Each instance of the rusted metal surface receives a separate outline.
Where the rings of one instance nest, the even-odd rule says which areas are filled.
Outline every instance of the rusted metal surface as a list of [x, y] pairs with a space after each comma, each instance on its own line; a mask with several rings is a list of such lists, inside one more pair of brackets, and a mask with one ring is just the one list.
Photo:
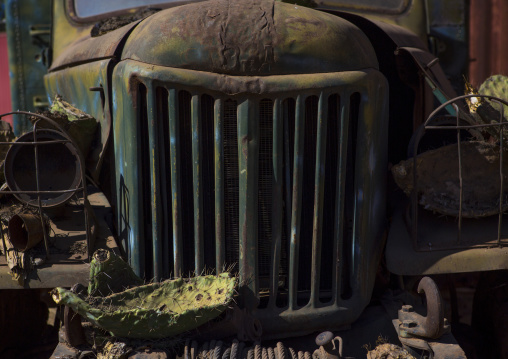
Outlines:
[[224, 338], [234, 336], [241, 341], [253, 341], [260, 340], [263, 333], [261, 322], [252, 315], [248, 313], [245, 309], [240, 309], [237, 305], [233, 305], [230, 309], [227, 310], [222, 320], [209, 323], [199, 328], [199, 340], [210, 340], [218, 338]]
[[425, 1], [402, 1], [398, 3], [402, 5], [391, 9], [391, 14], [386, 9], [388, 4], [383, 1], [369, 1], [369, 5], [367, 6], [351, 1], [345, 3], [342, 1], [324, 0], [326, 1], [319, 1], [318, 9], [339, 13], [343, 11], [349, 14], [354, 14], [363, 18], [380, 22], [381, 19], [384, 24], [394, 25], [405, 28], [420, 38], [425, 43], [427, 42]]
[[[403, 275], [424, 275], [454, 273], [462, 273], [495, 270], [508, 269], [508, 264], [506, 260], [508, 253], [508, 247], [499, 247], [492, 243], [492, 247], [435, 251], [431, 250], [423, 252], [418, 252], [414, 250], [412, 239], [408, 231], [405, 218], [405, 212], [402, 208], [396, 210], [392, 218], [391, 230], [388, 237], [386, 253], [387, 268], [391, 273]], [[437, 222], [427, 225], [432, 231], [431, 235], [432, 243], [439, 241], [449, 242], [450, 245], [456, 242], [456, 233], [437, 231], [438, 226], [444, 224]], [[493, 228], [494, 232], [491, 231], [490, 235], [497, 236], [497, 218], [494, 218], [494, 223], [479, 223], [474, 233], [484, 235], [486, 229]], [[445, 225], [450, 229], [455, 232], [457, 224], [455, 220]]]
[[95, 60], [100, 60], [113, 57], [121, 42], [138, 23], [140, 21], [137, 21], [101, 36], [92, 38], [91, 35], [80, 38], [73, 43], [67, 46], [53, 61], [49, 70], [50, 71], [54, 71], [66, 66], [86, 62], [91, 62]]
[[355, 12], [369, 13], [372, 14], [401, 15], [409, 10], [413, 2], [412, 0], [404, 0], [390, 1], [376, 0], [378, 1], [366, 0], [359, 1], [351, 0], [325, 0], [319, 2], [319, 6], [322, 7], [337, 8]]
[[[56, 191], [78, 189], [81, 181], [81, 163], [77, 149], [58, 132], [54, 130], [43, 129], [37, 131], [37, 136], [30, 132], [18, 138], [15, 144], [37, 142], [39, 145], [13, 145], [6, 154], [4, 167], [6, 182], [11, 190], [20, 192], [27, 191]], [[68, 192], [64, 193], [47, 193], [42, 197], [42, 207], [50, 207], [57, 206], [66, 202], [73, 196], [75, 192]], [[37, 195], [32, 193], [13, 194], [21, 201], [33, 206], [37, 204]], [[35, 171], [34, 150], [38, 146], [38, 171]], [[38, 174], [39, 187], [36, 184], [36, 178]]]
[[[378, 67], [376, 57], [365, 35], [349, 22], [329, 14], [314, 11], [307, 8], [269, 0], [241, 1], [220, 0], [188, 5], [161, 11], [138, 25], [129, 36], [122, 54], [122, 59], [132, 59], [151, 64], [235, 75], [259, 75], [301, 73], [316, 72], [333, 72]], [[196, 21], [187, 21], [190, 14]], [[276, 27], [275, 23], [286, 25]]]
[[[172, 195], [160, 199], [171, 204], [163, 213], [164, 221], [156, 224], [171, 228], [173, 219], [190, 212], [186, 220], [193, 222], [194, 204], [193, 197], [178, 203], [178, 197], [194, 187], [188, 174], [184, 177], [182, 168], [193, 174], [192, 143], [197, 137], [192, 135], [192, 96], [214, 96], [209, 106], [215, 106], [217, 101], [235, 115], [233, 131], [229, 117], [227, 141], [223, 149], [237, 154], [237, 170], [225, 173], [224, 183], [241, 182], [236, 189], [239, 207], [228, 215], [237, 219], [237, 238], [228, 233], [215, 239], [217, 222], [202, 233], [211, 250], [212, 258], [205, 252], [205, 264], [213, 267], [223, 245], [236, 252], [237, 260], [227, 260], [225, 265], [232, 265], [238, 260], [243, 287], [239, 302], [259, 320], [267, 337], [285, 334], [307, 333], [323, 327], [336, 328], [355, 320], [369, 300], [375, 268], [379, 257], [384, 223], [379, 215], [384, 211], [384, 185], [386, 132], [386, 79], [375, 70], [322, 74], [255, 77], [226, 76], [197, 71], [163, 67], [130, 60], [120, 61], [113, 74], [113, 96], [123, 99], [115, 111], [114, 127], [117, 174], [117, 188], [122, 189], [119, 198], [118, 228], [122, 242], [127, 244], [129, 261], [137, 273], [152, 273], [153, 262], [144, 262], [146, 253], [151, 251], [153, 223], [146, 216], [152, 205], [147, 192], [155, 176], [163, 176], [149, 161], [144, 161], [140, 153], [149, 153], [149, 132], [143, 132], [143, 122], [149, 129], [150, 123], [144, 114], [150, 106], [144, 106], [157, 91], [154, 86], [170, 96], [157, 97], [157, 108], [168, 108], [169, 116], [157, 117], [159, 128], [169, 127], [168, 139], [161, 142], [160, 155], [170, 148], [171, 168], [171, 184], [179, 187], [175, 198], [175, 186]], [[321, 266], [324, 260], [338, 264], [326, 269], [327, 283], [333, 291], [328, 299], [322, 299], [319, 271], [312, 269], [312, 245], [305, 255], [310, 259], [290, 261], [299, 253], [292, 247], [287, 250], [289, 274], [287, 280], [283, 279], [282, 256], [278, 259], [269, 252], [267, 281], [263, 284], [259, 278], [262, 241], [258, 238], [259, 187], [264, 190], [259, 178], [260, 135], [259, 122], [262, 101], [270, 100], [269, 128], [277, 127], [276, 99], [294, 98], [297, 125], [302, 122], [300, 130], [292, 122], [287, 132], [301, 131], [304, 141], [291, 143], [296, 153], [302, 153], [305, 140], [316, 149], [325, 144], [321, 137], [313, 139], [304, 127], [305, 121], [314, 122], [317, 130], [319, 96], [323, 96], [323, 103], [334, 115], [330, 118], [323, 115], [341, 138], [350, 141], [330, 142], [335, 156], [343, 162], [325, 174], [337, 189], [332, 196], [326, 186], [323, 200], [334, 209], [334, 224], [350, 214], [356, 218], [355, 237], [351, 238], [342, 227], [330, 224], [322, 240], [331, 249], [319, 252], [316, 245], [314, 266]], [[169, 248], [178, 249], [167, 253], [168, 265], [162, 272], [179, 265], [183, 273], [196, 270], [195, 252], [193, 227], [184, 226], [172, 233], [182, 237], [169, 237]], [[202, 138], [212, 138], [212, 152], [200, 151], [202, 164], [211, 164], [211, 168], [224, 168], [224, 163], [217, 165], [216, 140], [220, 144], [221, 136], [214, 137], [216, 121], [226, 121], [225, 109], [210, 107], [209, 117], [200, 117]], [[301, 218], [295, 217], [294, 224], [300, 224], [304, 215], [311, 232], [301, 234], [295, 226], [293, 232], [302, 236], [306, 246], [311, 244], [314, 200], [308, 204], [293, 201], [291, 213], [301, 209]], [[284, 132], [277, 129], [269, 134], [273, 146], [265, 160], [275, 163], [273, 171], [277, 172], [277, 141], [284, 143]], [[310, 151], [302, 172], [315, 180], [316, 158]], [[340, 199], [345, 194], [355, 199], [356, 188], [361, 192], [361, 204], [346, 208]], [[355, 154], [357, 163], [369, 163], [368, 168], [357, 167], [354, 187], [353, 173], [344, 162]], [[269, 307], [258, 308], [258, 296], [261, 288], [268, 294]], [[305, 188], [295, 183], [287, 189], [297, 194], [304, 195]], [[292, 159], [283, 165], [294, 169], [302, 161]], [[290, 216], [285, 215], [285, 224], [278, 229], [291, 228]], [[221, 207], [208, 209], [204, 216], [213, 216]], [[306, 104], [306, 98], [317, 99], [315, 108]], [[316, 281], [313, 300], [309, 295], [312, 281]], [[350, 252], [343, 246], [350, 241], [355, 242]], [[342, 100], [330, 105], [334, 93]], [[304, 289], [299, 274], [308, 282], [308, 289]], [[320, 170], [329, 166], [322, 160], [318, 160]], [[352, 297], [342, 295], [345, 290], [352, 290]], [[179, 144], [179, 158], [174, 157], [178, 152], [172, 150]], [[343, 267], [349, 279], [339, 273]], [[176, 126], [187, 126], [186, 133]], [[346, 176], [352, 184], [344, 186]], [[160, 161], [159, 170], [167, 164]], [[283, 296], [291, 285], [288, 297]], [[358, 103], [352, 100], [358, 93]], [[347, 265], [341, 259], [349, 257]], [[315, 198], [313, 187], [310, 197]], [[189, 92], [184, 97], [182, 89]], [[147, 167], [142, 171], [143, 161]], [[271, 200], [282, 200], [280, 196]]]
[[112, 63], [112, 59], [104, 59], [88, 63], [82, 64], [66, 68], [46, 74], [44, 78], [45, 87], [49, 97], [53, 98], [58, 94], [63, 94], [68, 102], [93, 117], [98, 121], [98, 129], [93, 140], [95, 145], [87, 156], [86, 163], [87, 170], [91, 173], [94, 180], [98, 180], [98, 175], [102, 166], [105, 156], [106, 148], [109, 140], [111, 127], [111, 112], [112, 112], [109, 86], [108, 79], [108, 69]]
[[469, 80], [473, 85], [478, 86], [490, 76], [494, 74], [508, 74], [508, 62], [504, 60], [508, 57], [508, 48], [506, 44], [508, 41], [508, 23], [506, 19], [508, 15], [508, 2], [501, 0], [470, 0], [469, 23], [469, 39], [470, 43], [469, 54], [470, 61], [469, 70]]
[[[443, 250], [457, 248], [469, 248], [475, 246], [482, 246], [491, 247], [494, 243], [492, 243], [492, 238], [487, 238], [485, 234], [485, 228], [481, 228], [479, 232], [474, 233], [475, 237], [472, 242], [465, 242], [463, 239], [463, 224], [465, 215], [463, 206], [464, 188], [462, 174], [463, 170], [461, 152], [461, 138], [460, 131], [464, 130], [493, 128], [500, 132], [499, 151], [499, 164], [497, 167], [499, 170], [498, 197], [496, 202], [498, 207], [497, 222], [493, 228], [496, 233], [495, 239], [495, 245], [506, 245], [505, 241], [501, 241], [503, 222], [503, 207], [506, 202], [503, 186], [504, 179], [503, 170], [503, 149], [505, 145], [503, 139], [503, 128], [508, 124], [504, 121], [502, 104], [507, 105], [506, 101], [489, 96], [470, 94], [457, 97], [453, 99], [443, 103], [430, 114], [420, 131], [416, 132], [413, 148], [413, 153], [417, 154], [421, 139], [426, 131], [447, 129], [456, 132], [457, 138], [457, 153], [459, 185], [459, 206], [457, 216], [458, 219], [456, 228], [455, 243], [453, 244], [448, 243], [443, 245], [438, 242], [434, 247], [435, 250]], [[486, 98], [492, 100], [501, 111], [496, 122], [485, 124], [474, 122], [474, 120], [469, 120], [465, 125], [462, 119], [469, 114], [462, 109], [466, 106], [461, 100], [473, 98], [471, 97]], [[427, 245], [419, 245], [419, 215], [422, 211], [419, 207], [419, 196], [417, 183], [418, 177], [417, 171], [413, 171], [413, 182], [415, 185], [411, 195], [412, 207], [411, 218], [409, 224], [411, 228], [414, 246], [416, 250], [433, 250]], [[450, 126], [443, 126], [433, 125], [432, 122], [440, 112], [445, 109], [449, 111], [449, 106], [453, 106], [455, 114], [455, 123]], [[413, 156], [413, 168], [417, 168], [417, 156]], [[457, 104], [463, 104], [459, 107]], [[481, 216], [480, 212], [477, 216]], [[492, 174], [488, 173], [487, 176]]]
[[258, 202], [256, 194], [258, 193], [259, 149], [259, 127], [256, 122], [259, 113], [258, 102], [251, 98], [240, 102], [238, 108], [238, 147], [239, 169], [239, 185], [241, 189], [239, 197], [240, 212], [239, 217], [239, 229], [240, 233], [239, 244], [239, 270], [240, 280], [244, 285], [241, 291], [244, 306], [250, 310], [256, 308], [259, 303], [258, 235]]
[[[60, 222], [55, 220], [51, 231], [55, 233], [53, 245], [49, 248], [58, 250], [51, 254], [51, 258], [42, 265], [36, 267], [26, 280], [24, 286], [26, 288], [53, 288], [58, 286], [71, 287], [77, 283], [87, 286], [89, 281], [89, 265], [87, 261], [85, 232], [83, 228], [83, 220], [82, 203], [66, 204], [64, 208], [69, 217]], [[118, 248], [106, 222], [107, 216], [111, 215], [111, 208], [103, 193], [95, 191], [89, 192], [89, 199], [96, 221], [95, 233], [97, 238], [95, 248], [107, 248], [119, 254]], [[4, 256], [0, 256], [0, 287], [7, 289], [23, 289], [12, 279]], [[69, 235], [68, 227], [79, 229], [78, 231], [74, 231]], [[80, 252], [70, 248], [84, 248]]]
[[79, 359], [80, 357], [80, 350], [74, 348], [65, 343], [60, 342], [55, 349], [50, 358], [51, 359]]
[[[25, 187], [17, 188], [20, 177], [15, 181], [10, 181], [9, 186], [9, 191], [3, 191], [16, 195], [34, 195], [29, 201], [24, 198], [25, 202], [33, 206], [37, 206], [40, 216], [41, 225], [44, 229], [45, 225], [43, 218], [43, 196], [45, 206], [50, 207], [53, 205], [45, 197], [50, 194], [56, 195], [69, 193], [74, 194], [78, 192], [82, 193], [85, 209], [83, 213], [87, 247], [91, 252], [91, 227], [86, 206], [88, 202], [85, 175], [85, 170], [83, 166], [83, 157], [81, 152], [75, 142], [63, 128], [57, 123], [54, 120], [40, 114], [21, 111], [17, 111], [11, 113], [1, 114], [0, 118], [13, 114], [27, 116], [35, 117], [33, 132], [26, 134], [27, 138], [33, 137], [32, 142], [20, 141], [22, 142], [1, 142], [0, 144], [17, 147], [24, 147], [28, 148], [33, 147], [34, 164], [29, 167], [28, 173], [23, 176], [31, 179], [28, 183], [24, 183]], [[42, 159], [38, 154], [40, 146], [44, 146], [53, 145], [55, 142], [67, 144], [74, 154], [73, 159], [69, 162], [75, 162], [75, 170], [80, 173], [76, 176], [70, 188], [59, 189], [44, 188], [45, 182], [52, 174], [44, 173], [40, 169]], [[41, 141], [37, 135], [49, 130], [38, 131], [38, 125], [41, 121], [47, 125], [52, 126], [57, 129], [56, 133], [62, 138], [60, 139], [49, 138], [49, 141]], [[46, 252], [46, 260], [50, 255], [49, 251], [48, 236], [45, 230], [43, 231], [43, 235]], [[20, 172], [15, 170], [13, 165], [5, 167], [13, 170], [5, 174], [6, 176]]]
[[[406, 350], [417, 349], [426, 351], [434, 359], [466, 359], [466, 355], [455, 339], [452, 334], [449, 333], [444, 335], [438, 340], [427, 340], [415, 337], [407, 338], [399, 335], [399, 339]], [[394, 325], [399, 334], [398, 326], [400, 323], [398, 320], [394, 320]]]
[[438, 288], [434, 281], [429, 277], [425, 277], [421, 279], [418, 288], [418, 293], [424, 293], [426, 298], [427, 308], [427, 315], [424, 317], [414, 311], [412, 306], [408, 305], [404, 305], [398, 314], [398, 318], [401, 323], [400, 330], [400, 335], [405, 337], [412, 336], [417, 336], [432, 339], [436, 339], [440, 337], [444, 334], [450, 332], [450, 327], [444, 317], [444, 304]]
[[97, 38], [92, 38], [90, 33], [95, 23], [80, 23], [71, 21], [68, 15], [65, 0], [53, 1], [52, 26], [52, 54], [53, 59], [49, 69], [50, 72], [67, 66], [113, 57], [122, 41], [137, 24], [139, 21], [127, 25]]
[[421, 279], [418, 288], [418, 293], [424, 293], [426, 298], [427, 310], [427, 314], [425, 317], [415, 312], [411, 305], [403, 305], [398, 314], [398, 319], [392, 320], [399, 337], [399, 339], [405, 348], [414, 348], [424, 350], [430, 353], [431, 357], [438, 359], [465, 358], [466, 356], [451, 334], [449, 325], [447, 321], [444, 317], [444, 304], [438, 288], [434, 281], [429, 277], [425, 277]]
[[[457, 220], [449, 221], [445, 218], [439, 218], [419, 208], [415, 190], [412, 198], [411, 215], [405, 214], [405, 225], [397, 218], [401, 212], [395, 214], [387, 246], [387, 263], [389, 270], [399, 274], [421, 274], [467, 272], [502, 269], [508, 268], [505, 258], [507, 250], [499, 247], [506, 245], [506, 235], [507, 225], [500, 208], [499, 215], [478, 219], [464, 219], [460, 207]], [[463, 109], [465, 104], [460, 107], [454, 104], [466, 99], [479, 95], [464, 95], [444, 103], [431, 114], [420, 132], [415, 137], [413, 153], [416, 153], [419, 142], [426, 130], [441, 130], [446, 129], [456, 132], [458, 137], [461, 130], [474, 130], [489, 127], [495, 128], [506, 125], [501, 114], [498, 122], [490, 124], [464, 124], [463, 120], [467, 114]], [[434, 126], [430, 121], [442, 110], [450, 105], [454, 105], [455, 117], [453, 125]], [[496, 203], [500, 206], [504, 203], [503, 174], [502, 162], [500, 162], [499, 173], [500, 182], [499, 191], [499, 198]], [[408, 235], [403, 231], [410, 231], [413, 243], [413, 249], [406, 243]], [[470, 250], [474, 247], [485, 247], [485, 250]], [[424, 255], [416, 254], [416, 251], [429, 252]], [[504, 145], [502, 140], [500, 144], [501, 154]], [[500, 103], [506, 104], [503, 100], [494, 99]], [[418, 180], [414, 177], [413, 184]], [[501, 155], [498, 160], [503, 160]], [[462, 198], [462, 188], [460, 192]]]
[[8, 227], [10, 243], [19, 251], [25, 251], [37, 245], [43, 238], [43, 232], [45, 229], [41, 223], [40, 217], [37, 215], [25, 213], [21, 213], [15, 215], [9, 219]]

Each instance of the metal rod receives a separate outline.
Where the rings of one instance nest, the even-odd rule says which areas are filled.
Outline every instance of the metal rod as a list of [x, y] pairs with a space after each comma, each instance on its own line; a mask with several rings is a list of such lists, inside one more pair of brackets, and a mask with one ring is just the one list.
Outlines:
[[[443, 109], [450, 104], [455, 102], [461, 99], [472, 98], [472, 97], [479, 98], [493, 98], [493, 96], [474, 94], [470, 94], [468, 95], [464, 95], [456, 97], [443, 103], [432, 112], [428, 117], [424, 124], [424, 127], [427, 127], [428, 123]], [[485, 125], [472, 125], [472, 128], [481, 127], [494, 126], [497, 124], [489, 124]], [[504, 100], [500, 99], [497, 99], [498, 101], [507, 106], [508, 106], [508, 102]], [[455, 126], [451, 128], [453, 129], [457, 128]], [[443, 128], [445, 127], [441, 127], [439, 128]]]
[[273, 308], [276, 304], [277, 293], [279, 280], [279, 269], [281, 253], [283, 222], [282, 214], [283, 192], [283, 159], [284, 153], [283, 149], [284, 143], [284, 137], [283, 120], [281, 100], [276, 98], [273, 105], [273, 136], [272, 159], [273, 174], [272, 199], [272, 212], [271, 216], [272, 228], [272, 244], [271, 251], [272, 255], [270, 273], [270, 294], [268, 306]]
[[162, 273], [162, 231], [163, 227], [162, 208], [160, 187], [160, 180], [159, 135], [159, 130], [157, 120], [157, 110], [155, 98], [155, 93], [153, 93], [152, 86], [148, 86], [146, 104], [147, 102], [147, 112], [149, 147], [150, 188], [151, 204], [152, 245], [153, 257], [153, 278], [155, 282], [160, 281]]
[[66, 139], [64, 140], [54, 140], [46, 141], [40, 142], [42, 141], [26, 142], [0, 142], [0, 145], [8, 145], [12, 146], [25, 145], [32, 145], [32, 146], [36, 144], [39, 145], [57, 144], [64, 143], [70, 143], [71, 141]]
[[319, 304], [320, 282], [321, 255], [322, 249], [322, 224], [325, 183], [324, 185], [325, 175], [326, 151], [327, 127], [328, 116], [327, 107], [328, 97], [321, 91], [318, 104], [316, 154], [314, 193], [313, 229], [312, 244], [312, 255], [311, 278], [311, 292], [310, 301], [311, 307], [316, 308]]
[[[497, 242], [499, 246], [501, 241], [502, 218], [503, 214], [504, 192], [504, 177], [503, 173], [504, 157], [504, 130], [501, 125], [500, 129], [500, 153], [499, 166], [500, 174], [499, 172], [500, 178], [500, 187], [499, 206], [498, 229], [498, 233]], [[504, 116], [504, 106], [500, 103], [495, 100], [493, 101], [499, 104], [501, 109], [499, 123], [503, 126]]]
[[14, 191], [6, 190], [0, 191], [0, 193], [9, 194], [61, 194], [77, 192], [83, 190], [83, 186], [80, 186], [73, 189], [65, 190], [52, 190], [48, 191], [44, 190], [38, 191]]
[[287, 236], [290, 236], [291, 230], [291, 216], [292, 200], [291, 196], [292, 188], [291, 176], [290, 147], [289, 114], [289, 101], [284, 101], [283, 105], [284, 146], [284, 150], [285, 188], [284, 194], [285, 196], [285, 220], [286, 232]]
[[303, 184], [304, 144], [305, 134], [305, 112], [304, 105], [305, 99], [302, 95], [298, 95], [296, 102], [295, 131], [294, 155], [293, 186], [291, 230], [290, 245], [290, 254], [289, 273], [290, 277], [289, 286], [289, 309], [294, 311], [297, 307], [298, 273], [300, 238], [301, 213]]
[[[37, 197], [38, 205], [40, 218], [43, 231], [44, 242], [46, 253], [46, 259], [50, 259], [49, 245], [47, 237], [46, 228], [43, 217], [42, 205], [41, 194], [38, 192]], [[35, 168], [36, 180], [36, 185], [37, 191], [40, 191], [39, 165], [38, 160], [38, 156], [37, 133], [37, 128], [38, 120], [34, 124], [34, 129], [33, 133], [35, 145], [34, 143]]]
[[339, 164], [337, 170], [337, 186], [335, 203], [336, 205], [336, 217], [334, 229], [334, 245], [333, 249], [335, 268], [332, 282], [333, 300], [336, 306], [339, 303], [342, 289], [341, 282], [343, 262], [343, 249], [345, 217], [344, 212], [345, 194], [347, 169], [349, 124], [350, 120], [349, 110], [350, 102], [346, 100], [348, 97], [346, 93], [340, 96], [340, 120], [340, 125], [338, 137]]
[[258, 146], [259, 136], [259, 107], [257, 102], [251, 99], [245, 99], [238, 106], [238, 131], [239, 187], [239, 231], [239, 254], [240, 282], [244, 284], [240, 290], [244, 307], [248, 310], [254, 310], [259, 302], [258, 293], [259, 281], [257, 264], [258, 260], [258, 192], [259, 150]]
[[169, 117], [166, 112], [168, 109], [168, 104], [167, 89], [157, 88], [156, 93], [156, 126], [158, 135], [159, 147], [158, 145], [160, 173], [159, 179], [160, 187], [160, 193], [162, 208], [160, 217], [162, 221], [162, 232], [161, 239], [162, 245], [161, 249], [162, 257], [162, 268], [161, 272], [162, 280], [170, 278], [172, 269], [170, 264], [171, 258], [172, 245], [170, 229], [172, 223], [171, 218], [170, 189], [168, 189], [171, 175], [168, 151], [169, 150], [166, 138], [169, 138], [169, 128], [168, 130]]
[[193, 185], [194, 199], [193, 203], [194, 207], [194, 239], [195, 261], [195, 271], [197, 275], [203, 274], [204, 266], [204, 254], [203, 211], [203, 199], [202, 168], [202, 148], [201, 144], [202, 140], [202, 129], [200, 109], [201, 103], [199, 95], [193, 95], [191, 101], [191, 115], [192, 137], [193, 178]]
[[505, 126], [508, 124], [506, 123], [501, 123], [503, 124], [498, 123], [494, 123], [492, 124], [488, 124], [472, 125], [468, 125], [448, 126], [427, 126], [424, 128], [429, 129], [436, 129], [440, 130], [447, 129], [463, 129], [467, 130], [468, 129], [472, 129], [490, 127], [498, 127]]
[[170, 145], [171, 188], [172, 203], [173, 243], [173, 256], [174, 276], [179, 278], [182, 274], [183, 241], [182, 236], [182, 209], [181, 202], [180, 165], [180, 140], [178, 106], [177, 90], [173, 89], [168, 89], [168, 107], [169, 123]]
[[214, 143], [215, 163], [215, 238], [216, 264], [216, 268], [218, 272], [225, 270], [225, 222], [224, 187], [224, 141], [223, 118], [223, 100], [217, 98], [214, 105], [214, 125], [215, 139]]
[[[416, 134], [416, 139], [414, 143], [414, 147], [413, 168], [413, 178], [412, 207], [413, 208], [412, 229], [413, 242], [416, 250], [421, 250], [417, 244], [417, 239], [418, 207], [416, 189], [417, 185], [416, 176], [416, 161], [417, 149], [420, 141], [424, 134], [425, 130], [430, 130], [437, 129], [441, 130], [446, 129], [452, 129], [457, 130], [457, 135], [459, 155], [459, 176], [461, 177], [460, 136], [460, 129], [473, 129], [487, 127], [500, 127], [500, 138], [504, 138], [502, 130], [508, 123], [502, 120], [504, 119], [503, 113], [504, 109], [503, 105], [508, 106], [508, 101], [500, 99], [487, 95], [470, 94], [457, 97], [446, 102], [437, 107], [427, 118], [420, 132]], [[502, 119], [497, 123], [474, 125], [459, 125], [459, 112], [462, 111], [457, 105], [453, 104], [457, 110], [456, 119], [457, 126], [432, 126], [428, 125], [445, 107], [459, 100], [473, 97], [490, 99], [495, 102], [501, 105], [501, 113]], [[454, 247], [439, 247], [439, 250], [491, 247], [494, 243], [490, 241], [479, 244], [464, 245], [460, 243], [462, 224], [462, 179], [459, 177], [460, 185], [459, 225], [458, 242]], [[498, 222], [497, 245], [504, 245], [501, 241], [502, 217], [502, 194], [504, 190], [503, 165], [503, 157], [504, 145], [501, 141], [500, 146], [500, 177], [501, 181], [500, 186], [500, 204]]]
[[[462, 226], [463, 194], [463, 183], [462, 168], [461, 145], [460, 129], [457, 129], [457, 148], [458, 152], [459, 172], [459, 205], [458, 228], [458, 235], [457, 240], [459, 244], [461, 241]], [[458, 106], [454, 102], [453, 106], [456, 111], [457, 115], [456, 116], [457, 126], [459, 126], [459, 120], [460, 122]]]
[[[41, 217], [41, 221], [43, 228], [45, 228], [42, 216], [42, 204], [39, 195], [47, 193], [52, 194], [76, 192], [82, 189], [84, 205], [86, 206], [87, 202], [86, 177], [85, 178], [84, 158], [80, 149], [63, 127], [55, 121], [41, 114], [24, 111], [14, 111], [8, 113], [0, 114], [0, 119], [9, 115], [21, 115], [32, 116], [38, 118], [34, 124], [34, 143], [14, 142], [3, 142], [0, 144], [17, 145], [29, 144], [34, 145], [36, 172], [36, 179], [37, 191], [0, 191], [0, 193], [9, 193], [14, 194], [21, 193], [38, 195], [38, 205]], [[78, 187], [74, 189], [63, 191], [40, 191], [38, 175], [38, 153], [37, 146], [55, 143], [66, 143], [70, 142], [78, 155], [78, 163], [81, 170], [81, 178], [82, 188]], [[59, 140], [38, 142], [36, 137], [37, 125], [40, 120], [44, 120], [56, 128], [58, 131], [66, 140]], [[86, 238], [88, 257], [90, 261], [91, 252], [90, 248], [91, 232], [88, 213], [86, 208], [84, 212], [86, 234]], [[47, 258], [49, 258], [49, 251], [47, 241], [47, 234], [44, 229], [43, 233]]]

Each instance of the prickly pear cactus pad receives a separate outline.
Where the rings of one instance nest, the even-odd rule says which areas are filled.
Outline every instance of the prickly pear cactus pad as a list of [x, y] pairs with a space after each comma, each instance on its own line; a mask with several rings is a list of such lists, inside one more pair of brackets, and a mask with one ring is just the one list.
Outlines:
[[[497, 97], [506, 101], [508, 101], [508, 77], [503, 75], [493, 75], [484, 81], [480, 86], [478, 92], [483, 95], [487, 95]], [[504, 106], [504, 114], [505, 118], [508, 118], [508, 107]], [[500, 110], [497, 105], [496, 110]]]
[[136, 275], [132, 269], [122, 258], [107, 250], [103, 249], [99, 249], [93, 254], [91, 263], [90, 264], [90, 283], [88, 287], [88, 295], [93, 296], [100, 296], [104, 297], [114, 293], [120, 292], [128, 288], [144, 284], [143, 280]]
[[217, 276], [211, 275], [201, 276], [185, 279], [181, 278], [160, 283], [154, 283], [133, 288], [105, 297], [88, 297], [88, 302], [71, 292], [62, 288], [57, 288], [52, 291], [52, 296], [57, 304], [67, 305], [95, 325], [101, 327], [117, 337], [150, 339], [170, 337], [194, 329], [216, 317], [226, 309], [233, 298], [236, 285], [236, 278], [232, 277], [227, 272]]

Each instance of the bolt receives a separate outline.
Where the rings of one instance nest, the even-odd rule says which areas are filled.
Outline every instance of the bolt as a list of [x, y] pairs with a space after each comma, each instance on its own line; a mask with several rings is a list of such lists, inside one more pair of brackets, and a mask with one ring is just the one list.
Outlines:
[[402, 326], [405, 328], [413, 328], [417, 326], [417, 323], [411, 320], [405, 320], [402, 322]]
[[403, 305], [401, 309], [402, 312], [414, 312], [414, 310], [412, 306], [410, 305]]

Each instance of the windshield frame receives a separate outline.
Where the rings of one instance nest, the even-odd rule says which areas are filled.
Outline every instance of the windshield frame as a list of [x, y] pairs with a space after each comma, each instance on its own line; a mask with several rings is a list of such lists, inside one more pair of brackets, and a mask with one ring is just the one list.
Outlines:
[[[103, 13], [96, 15], [86, 17], [82, 17], [78, 16], [75, 5], [75, 0], [66, 0], [66, 12], [71, 19], [75, 22], [81, 24], [87, 24], [94, 23], [101, 20], [112, 17], [119, 16], [127, 15], [133, 13], [139, 9], [148, 8], [164, 9], [183, 5], [192, 3], [201, 2], [207, 0], [180, 0], [171, 2], [167, 2], [158, 4], [148, 4], [136, 7], [129, 8], [108, 12]], [[109, 1], [121, 1], [119, 0], [106, 0]]]
[[398, 0], [400, 4], [399, 4], [398, 8], [391, 8], [385, 5], [383, 0], [372, 0], [369, 5], [366, 1], [364, 4], [359, 4], [348, 1], [345, 3], [340, 0], [321, 0], [317, 8], [326, 10], [330, 9], [374, 15], [384, 16], [388, 15], [393, 16], [401, 15], [405, 13], [412, 7], [414, 0]]

